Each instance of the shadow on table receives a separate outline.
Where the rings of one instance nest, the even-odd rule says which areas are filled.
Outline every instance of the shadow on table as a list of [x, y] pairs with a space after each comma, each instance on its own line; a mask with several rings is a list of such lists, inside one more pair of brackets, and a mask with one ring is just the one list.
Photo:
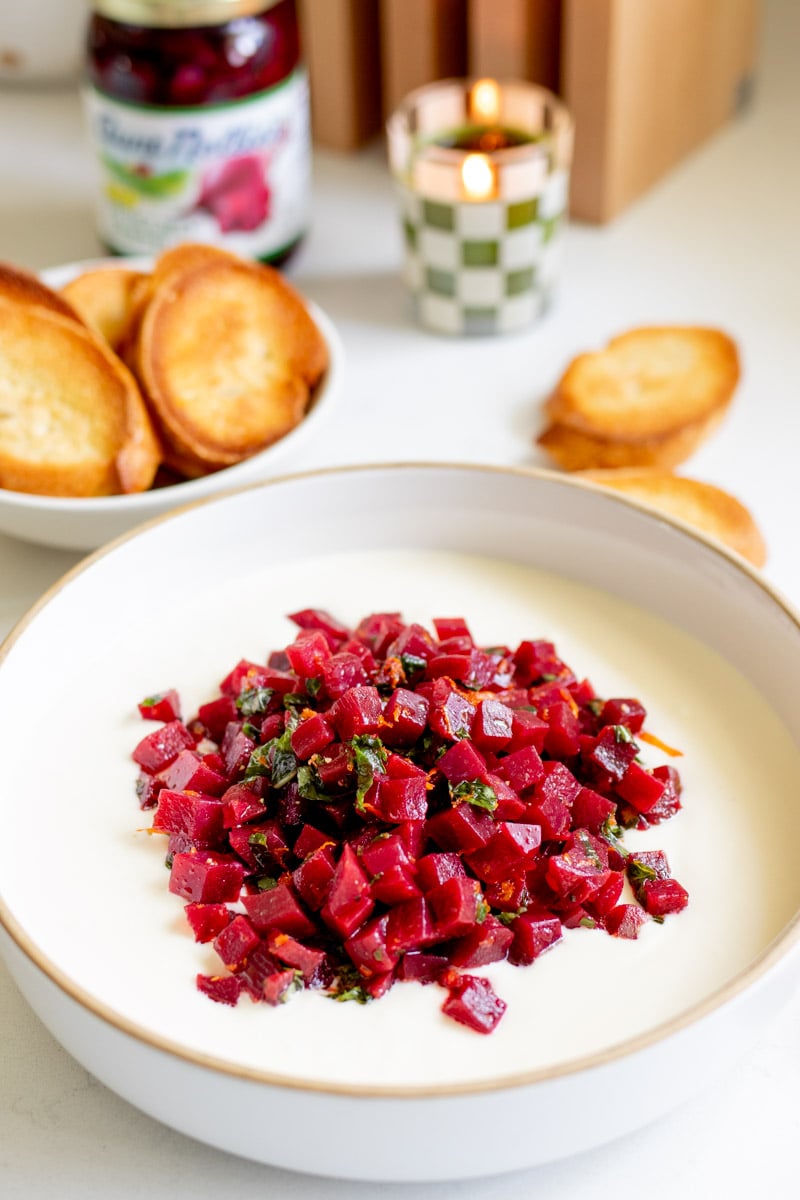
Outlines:
[[412, 303], [399, 271], [332, 276], [305, 277], [297, 283], [303, 294], [319, 304], [335, 322], [343, 321], [366, 325], [407, 330], [415, 327]]

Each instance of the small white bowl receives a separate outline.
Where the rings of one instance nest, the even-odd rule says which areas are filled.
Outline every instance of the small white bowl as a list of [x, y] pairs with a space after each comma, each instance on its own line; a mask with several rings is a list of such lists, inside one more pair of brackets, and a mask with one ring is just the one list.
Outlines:
[[[29, 494], [0, 488], [0, 532], [31, 542], [72, 550], [92, 550], [139, 525], [172, 509], [235, 487], [249, 485], [274, 475], [288, 455], [316, 436], [341, 393], [345, 350], [332, 320], [313, 302], [306, 300], [306, 305], [326, 341], [330, 363], [325, 376], [314, 392], [307, 414], [295, 428], [268, 448], [239, 463], [208, 475], [136, 494], [81, 498], [68, 498]], [[136, 270], [149, 268], [152, 260], [132, 259], [101, 259], [63, 265], [43, 272], [42, 277], [48, 285], [57, 289], [84, 270], [124, 265]]]
[[[0, 947], [23, 994], [56, 1038], [100, 1080], [152, 1116], [205, 1142], [263, 1162], [314, 1173], [372, 1180], [456, 1179], [519, 1169], [632, 1133], [699, 1089], [743, 1050], [791, 995], [797, 980], [800, 909], [798, 772], [800, 768], [800, 620], [744, 561], [681, 525], [589, 483], [550, 473], [429, 464], [349, 468], [290, 477], [226, 495], [169, 516], [95, 554], [51, 590], [13, 632], [0, 654], [0, 725], [3, 735], [0, 860]], [[187, 717], [239, 658], [261, 658], [293, 636], [286, 613], [308, 605], [326, 607], [350, 623], [370, 611], [402, 610], [409, 621], [462, 614], [485, 645], [543, 636], [604, 695], [638, 695], [648, 708], [648, 730], [682, 751], [683, 809], [670, 822], [624, 837], [633, 848], [662, 848], [691, 897], [687, 910], [629, 941], [578, 928], [528, 969], [497, 963], [482, 969], [509, 1007], [488, 1038], [465, 1030], [440, 1014], [441, 990], [401, 982], [373, 1005], [339, 1004], [309, 991], [274, 1009], [244, 1001], [231, 1010], [197, 993], [194, 974], [213, 970], [210, 950], [193, 942], [178, 899], [168, 892], [163, 846], [141, 829], [130, 751], [143, 734], [135, 703], [153, 690], [178, 687]]]

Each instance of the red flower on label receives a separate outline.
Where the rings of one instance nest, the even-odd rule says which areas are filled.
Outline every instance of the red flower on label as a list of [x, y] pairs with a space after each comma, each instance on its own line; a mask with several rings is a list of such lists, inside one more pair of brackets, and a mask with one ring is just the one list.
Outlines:
[[245, 155], [216, 164], [205, 171], [202, 178], [201, 192], [196, 208], [211, 213], [222, 232], [240, 231], [249, 232], [257, 228], [267, 220], [270, 214], [271, 191], [267, 185], [263, 160], [258, 155]]

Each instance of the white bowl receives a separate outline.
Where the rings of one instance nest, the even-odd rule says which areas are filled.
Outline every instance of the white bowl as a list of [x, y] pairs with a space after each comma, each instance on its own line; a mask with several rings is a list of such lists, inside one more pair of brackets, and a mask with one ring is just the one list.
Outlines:
[[[393, 1180], [462, 1178], [522, 1168], [621, 1136], [661, 1115], [715, 1076], [779, 1010], [798, 980], [800, 882], [795, 865], [800, 816], [795, 796], [800, 753], [799, 618], [744, 561], [681, 526], [591, 484], [560, 475], [470, 466], [396, 465], [345, 469], [284, 478], [182, 510], [100, 551], [54, 587], [11, 634], [0, 660], [0, 727], [4, 732], [0, 905], [3, 953], [25, 997], [65, 1048], [107, 1085], [158, 1120], [227, 1151], [288, 1168], [350, 1178]], [[683, 751], [684, 809], [665, 825], [625, 836], [632, 846], [664, 849], [691, 898], [688, 910], [630, 942], [578, 928], [529, 969], [499, 963], [483, 969], [509, 1006], [495, 1033], [483, 1038], [442, 1017], [440, 989], [401, 983], [372, 1005], [334, 1004], [318, 993], [301, 993], [281, 1008], [215, 1006], [194, 990], [194, 975], [210, 968], [209, 948], [195, 945], [166, 882], [162, 847], [141, 831], [130, 751], [143, 732], [134, 704], [152, 690], [177, 686], [187, 712], [213, 694], [217, 682], [240, 657], [260, 658], [293, 635], [285, 614], [308, 605], [325, 606], [352, 622], [371, 610], [401, 609], [409, 620], [464, 614], [480, 642], [552, 637], [565, 659], [606, 695], [639, 695], [648, 708], [648, 729]]]
[[[324, 378], [315, 390], [307, 414], [295, 428], [268, 448], [239, 463], [208, 475], [136, 494], [85, 498], [67, 498], [28, 494], [0, 488], [0, 531], [23, 540], [66, 549], [91, 550], [147, 521], [181, 505], [208, 497], [231, 488], [248, 485], [274, 475], [289, 456], [318, 434], [341, 393], [344, 364], [344, 351], [338, 332], [329, 317], [313, 302], [306, 300], [306, 304], [327, 344], [330, 363]], [[124, 265], [134, 269], [149, 269], [152, 260], [131, 258], [93, 260], [63, 265], [43, 272], [42, 277], [51, 287], [59, 288], [84, 270]]]

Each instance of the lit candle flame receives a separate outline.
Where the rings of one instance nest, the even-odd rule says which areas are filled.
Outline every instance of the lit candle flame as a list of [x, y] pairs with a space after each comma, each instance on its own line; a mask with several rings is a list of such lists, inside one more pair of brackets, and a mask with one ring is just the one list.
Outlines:
[[475, 200], [487, 199], [494, 192], [494, 171], [486, 156], [477, 152], [466, 156], [461, 168], [462, 181], [468, 198]]
[[498, 120], [500, 108], [500, 88], [495, 80], [486, 78], [479, 80], [472, 86], [470, 94], [470, 110], [473, 119], [481, 122], [492, 123]]

